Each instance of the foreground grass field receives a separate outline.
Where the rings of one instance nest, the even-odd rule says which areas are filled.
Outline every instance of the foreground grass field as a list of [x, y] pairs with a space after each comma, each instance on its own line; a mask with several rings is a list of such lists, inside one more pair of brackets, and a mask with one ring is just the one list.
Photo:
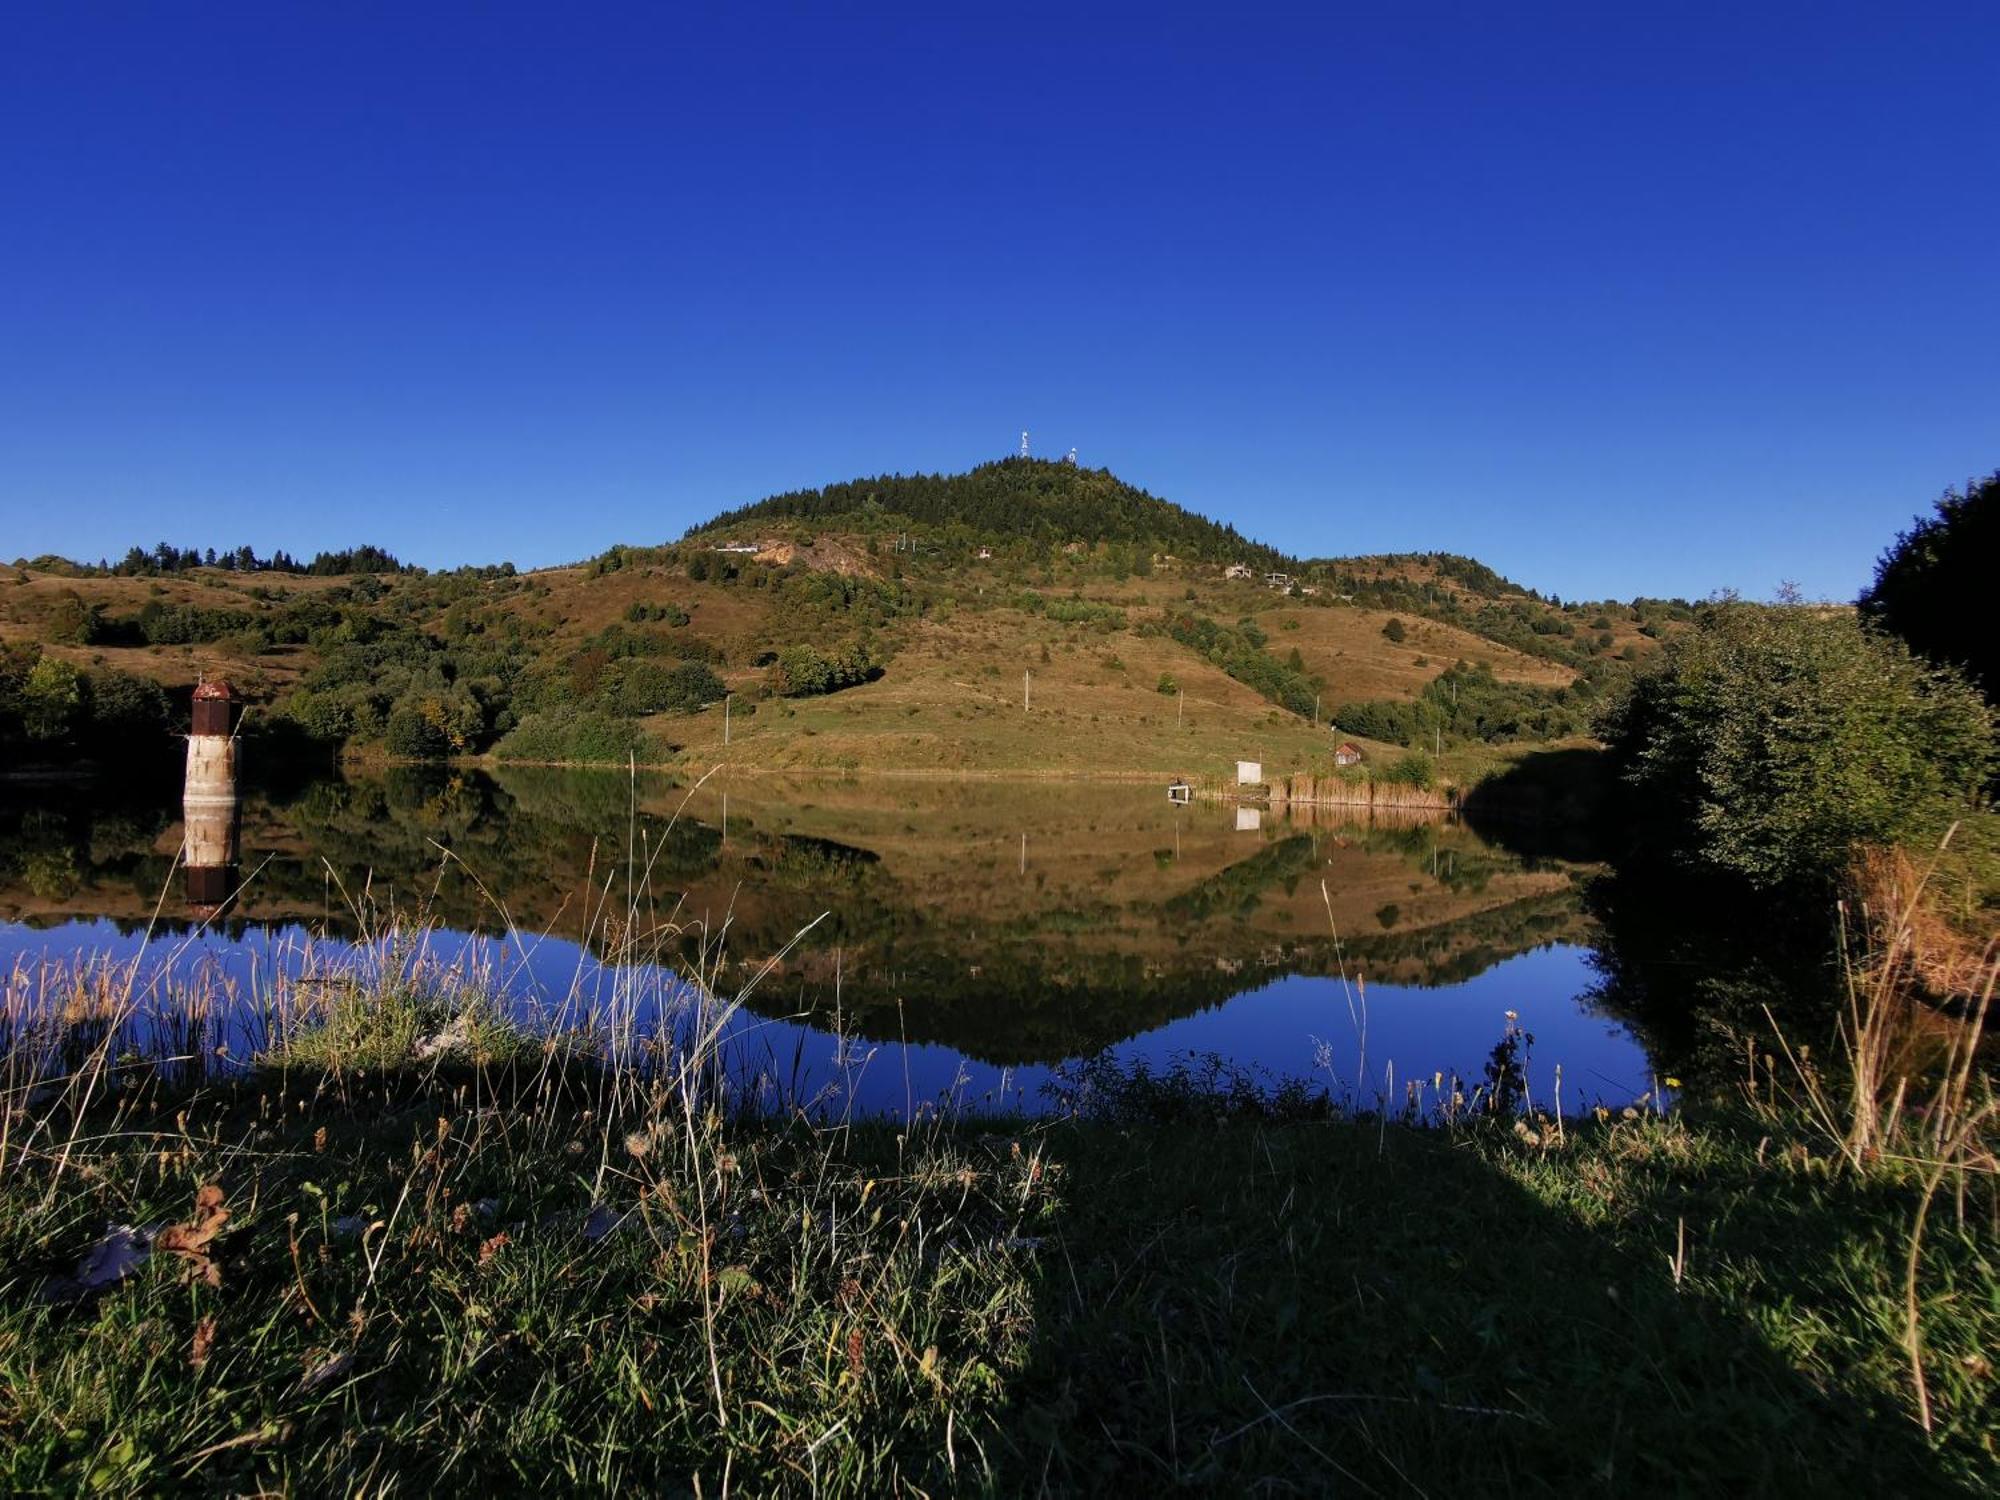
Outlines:
[[[1887, 1153], [1858, 1169], [1807, 1116], [1770, 1103], [1662, 1116], [1644, 1108], [1571, 1124], [1469, 1117], [1429, 1127], [1347, 1117], [1302, 1093], [1255, 1093], [1227, 1075], [1096, 1076], [1072, 1118], [1041, 1123], [935, 1117], [911, 1126], [721, 1111], [707, 1082], [664, 1065], [615, 1067], [436, 999], [347, 991], [247, 1072], [197, 1087], [128, 1063], [57, 1089], [16, 1077], [0, 1151], [0, 1482], [9, 1492], [410, 1492], [438, 1485], [684, 1493], [1121, 1493], [1152, 1485], [1215, 1493], [1774, 1493], [1809, 1482], [1870, 1493], [1989, 1493], [1996, 1473], [1991, 1353], [2000, 1330], [1990, 1176], [1944, 1185], [1911, 1263], [1911, 1230], [1930, 1174]], [[1909, 1335], [1912, 1285], [1931, 1433], [1919, 1427]]]

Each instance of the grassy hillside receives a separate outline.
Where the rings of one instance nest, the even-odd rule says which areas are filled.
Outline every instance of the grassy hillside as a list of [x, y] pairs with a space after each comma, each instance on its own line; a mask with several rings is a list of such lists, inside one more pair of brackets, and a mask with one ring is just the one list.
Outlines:
[[1435, 748], [1555, 737], [1587, 729], [1594, 701], [1686, 607], [1564, 604], [1516, 587], [1475, 563], [1446, 555], [1297, 563], [1099, 471], [1016, 459], [953, 477], [883, 478], [772, 498], [724, 515], [675, 544], [615, 548], [588, 562], [524, 574], [510, 567], [337, 576], [193, 566], [191, 551], [154, 565], [137, 548], [117, 573], [46, 559], [0, 571], [0, 756], [57, 760], [145, 742], [179, 722], [182, 704], [140, 689], [148, 683], [182, 695], [201, 674], [224, 675], [253, 703], [251, 734], [405, 760], [481, 754], [540, 760], [728, 761], [754, 767], [1214, 774], [1241, 757], [1287, 772], [1323, 763], [1340, 734], [1385, 763], [1409, 744]]

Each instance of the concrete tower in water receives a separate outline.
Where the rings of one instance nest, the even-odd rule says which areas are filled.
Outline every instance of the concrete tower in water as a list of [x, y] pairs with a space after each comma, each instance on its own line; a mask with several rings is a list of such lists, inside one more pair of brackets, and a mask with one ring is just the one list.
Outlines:
[[184, 819], [183, 861], [186, 874], [186, 897], [191, 913], [205, 921], [221, 914], [232, 901], [238, 854], [239, 813], [235, 735], [236, 699], [227, 682], [203, 680], [193, 694], [192, 730], [188, 739], [183, 805]]

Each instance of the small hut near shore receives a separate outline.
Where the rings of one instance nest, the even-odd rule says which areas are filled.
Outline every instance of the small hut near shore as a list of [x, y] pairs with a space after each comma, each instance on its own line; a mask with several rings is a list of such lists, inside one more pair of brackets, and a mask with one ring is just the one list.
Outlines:
[[1335, 765], [1344, 767], [1359, 765], [1363, 759], [1362, 751], [1351, 742], [1342, 742], [1334, 752]]

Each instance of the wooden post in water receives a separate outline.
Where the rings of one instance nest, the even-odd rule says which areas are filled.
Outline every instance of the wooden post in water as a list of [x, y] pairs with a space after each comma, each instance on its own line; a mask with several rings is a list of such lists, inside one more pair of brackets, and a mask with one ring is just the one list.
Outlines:
[[183, 801], [184, 823], [183, 857], [187, 900], [191, 913], [205, 921], [221, 914], [231, 902], [238, 858], [239, 811], [234, 728], [236, 700], [227, 682], [205, 680], [198, 684], [193, 695], [192, 724], [188, 739]]

